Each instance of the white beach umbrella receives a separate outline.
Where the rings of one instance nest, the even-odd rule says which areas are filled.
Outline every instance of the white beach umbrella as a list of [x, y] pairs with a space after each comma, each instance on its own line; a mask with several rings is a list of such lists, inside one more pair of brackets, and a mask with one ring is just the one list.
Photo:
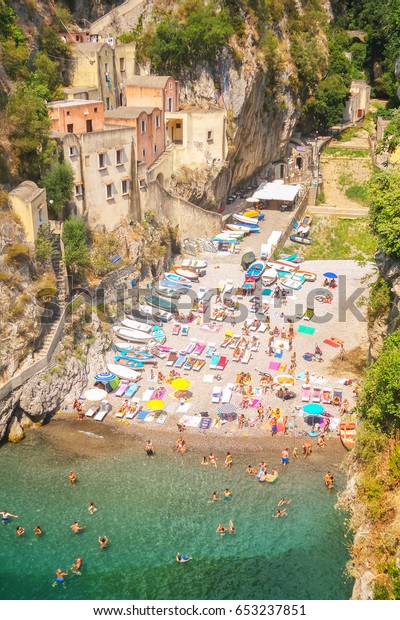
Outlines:
[[246, 202], [252, 203], [256, 203], [260, 201], [260, 199], [253, 197], [248, 197], [250, 198], [246, 198]]
[[86, 391], [84, 394], [85, 399], [92, 402], [98, 402], [102, 400], [107, 397], [107, 392], [104, 390], [96, 387]]

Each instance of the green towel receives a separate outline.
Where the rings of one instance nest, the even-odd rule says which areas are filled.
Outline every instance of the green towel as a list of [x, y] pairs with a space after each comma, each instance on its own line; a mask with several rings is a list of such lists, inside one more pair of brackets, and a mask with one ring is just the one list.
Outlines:
[[310, 335], [313, 335], [315, 331], [315, 327], [311, 327], [303, 325], [300, 325], [298, 329], [298, 332]]

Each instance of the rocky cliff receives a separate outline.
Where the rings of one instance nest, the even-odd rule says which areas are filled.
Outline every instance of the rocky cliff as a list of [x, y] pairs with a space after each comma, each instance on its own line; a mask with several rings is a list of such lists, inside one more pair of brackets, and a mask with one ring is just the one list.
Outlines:
[[[400, 261], [379, 251], [375, 255], [375, 260], [380, 276], [387, 284], [390, 290], [390, 299], [386, 299], [381, 300], [381, 307], [376, 309], [375, 315], [369, 326], [370, 356], [371, 360], [376, 360], [380, 352], [385, 337], [389, 334], [393, 333], [400, 325]], [[370, 304], [373, 303], [374, 290], [371, 294]]]

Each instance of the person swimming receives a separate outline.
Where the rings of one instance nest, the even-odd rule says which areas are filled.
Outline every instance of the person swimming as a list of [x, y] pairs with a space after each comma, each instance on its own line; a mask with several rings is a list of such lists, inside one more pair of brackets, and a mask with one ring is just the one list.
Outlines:
[[227, 487], [224, 491], [224, 495], [223, 499], [226, 501], [228, 501], [232, 500], [232, 496], [231, 492]]
[[283, 497], [278, 503], [278, 507], [279, 507], [286, 504], [286, 505], [290, 504], [292, 500], [285, 500]]
[[281, 509], [283, 510], [277, 510], [275, 514], [274, 516], [273, 514], [273, 518], [277, 518], [285, 516], [287, 516], [286, 509]]
[[98, 538], [98, 542], [100, 546], [101, 549], [105, 549], [108, 546], [109, 540], [107, 536], [103, 536]]
[[78, 522], [76, 520], [70, 527], [73, 533], [78, 533], [85, 529], [86, 526], [80, 526]]
[[151, 441], [149, 440], [148, 440], [145, 446], [145, 450], [147, 455], [151, 457], [155, 456], [153, 455], [155, 454], [153, 445]]
[[14, 514], [7, 512], [9, 511], [3, 510], [5, 511], [0, 511], [0, 515], [2, 516], [2, 521], [5, 525], [8, 521], [9, 517], [17, 518], [19, 516]]
[[93, 515], [97, 510], [93, 501], [90, 501], [88, 508], [88, 512]]
[[253, 475], [253, 467], [251, 465], [247, 465], [249, 466], [246, 469], [246, 474], [251, 475]]
[[77, 477], [75, 473], [72, 471], [70, 471], [69, 476], [70, 484], [73, 485], [77, 481]]
[[17, 536], [21, 536], [25, 533], [25, 529], [21, 526], [17, 526], [16, 531]]
[[65, 580], [64, 577], [68, 575], [68, 571], [63, 572], [60, 568], [55, 571], [56, 576], [56, 580], [53, 586], [57, 584], [58, 583], [65, 584]]
[[74, 563], [71, 567], [70, 570], [75, 574], [81, 574], [80, 570], [82, 566], [83, 560], [83, 558], [79, 557], [77, 558], [76, 558]]
[[34, 529], [34, 534], [38, 536], [39, 536], [43, 533], [41, 527], [38, 525], [36, 525]]
[[228, 529], [227, 528], [228, 533], [231, 533], [236, 534], [236, 528], [234, 526], [233, 520], [229, 520]]
[[226, 533], [226, 529], [224, 525], [221, 523], [219, 523], [217, 529], [216, 528], [216, 533], [223, 535]]
[[193, 559], [191, 556], [187, 556], [182, 554], [181, 555], [179, 551], [176, 555], [176, 561], [180, 563], [185, 563]]
[[212, 501], [216, 501], [219, 500], [218, 493], [217, 491], [213, 491], [212, 496]]

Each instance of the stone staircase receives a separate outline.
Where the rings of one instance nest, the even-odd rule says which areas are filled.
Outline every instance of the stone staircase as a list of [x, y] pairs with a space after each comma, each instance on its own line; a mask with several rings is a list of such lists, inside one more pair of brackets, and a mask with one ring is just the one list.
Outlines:
[[336, 217], [340, 219], [357, 219], [367, 217], [369, 213], [368, 207], [357, 206], [351, 207], [346, 207], [323, 205], [314, 206], [309, 206], [308, 210], [310, 213], [321, 216], [331, 216]]
[[318, 187], [313, 184], [309, 187], [308, 193], [307, 204], [309, 206], [314, 206], [316, 203]]

